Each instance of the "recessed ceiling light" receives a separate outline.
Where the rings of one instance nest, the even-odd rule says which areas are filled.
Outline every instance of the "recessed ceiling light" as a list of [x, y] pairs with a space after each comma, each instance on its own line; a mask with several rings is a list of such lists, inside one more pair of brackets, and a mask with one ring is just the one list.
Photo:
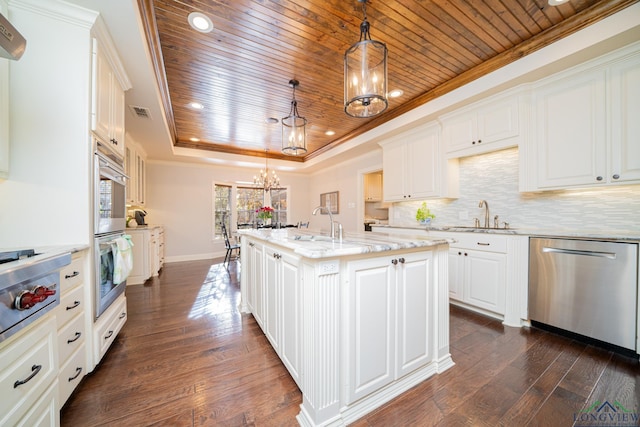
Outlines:
[[395, 90], [390, 91], [388, 95], [389, 95], [390, 98], [396, 98], [403, 95], [404, 92], [402, 90], [398, 89], [393, 89]]
[[201, 103], [197, 102], [192, 102], [188, 104], [190, 108], [200, 110], [204, 109], [204, 107]]
[[200, 139], [195, 137], [191, 137], [190, 140], [190, 141], [195, 142], [199, 142], [200, 140]]
[[265, 123], [270, 124], [272, 124], [279, 123], [279, 119], [273, 117], [269, 117], [265, 119]]
[[570, 0], [548, 0], [548, 4], [551, 6], [557, 6], [564, 3], [568, 2]]
[[331, 136], [335, 135], [335, 131], [329, 130], [325, 132], [325, 135], [330, 136]]
[[188, 15], [188, 21], [191, 27], [200, 32], [205, 33], [211, 32], [213, 28], [213, 24], [210, 18], [203, 14], [199, 12], [193, 12]]

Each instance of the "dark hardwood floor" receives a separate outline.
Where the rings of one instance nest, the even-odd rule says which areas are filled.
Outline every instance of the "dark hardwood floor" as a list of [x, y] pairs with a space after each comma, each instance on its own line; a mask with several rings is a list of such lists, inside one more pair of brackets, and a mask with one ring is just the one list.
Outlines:
[[[239, 266], [232, 261], [228, 272], [219, 262], [195, 261], [166, 264], [159, 277], [126, 289], [129, 319], [114, 344], [95, 371], [84, 379], [61, 411], [61, 426], [146, 426], [151, 425], [184, 426], [216, 425], [227, 426], [295, 426], [302, 395], [274, 352], [252, 316], [239, 313]], [[576, 426], [580, 425], [615, 426], [639, 425], [640, 399], [640, 368], [637, 360], [536, 329], [504, 327], [500, 322], [451, 306], [451, 351], [455, 366], [442, 374], [432, 377], [354, 424], [358, 426]]]

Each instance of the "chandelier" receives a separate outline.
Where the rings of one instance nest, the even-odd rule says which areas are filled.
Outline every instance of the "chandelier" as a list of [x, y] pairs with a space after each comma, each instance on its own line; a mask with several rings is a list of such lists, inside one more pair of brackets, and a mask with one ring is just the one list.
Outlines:
[[344, 54], [344, 76], [345, 112], [348, 116], [363, 118], [372, 117], [385, 111], [388, 107], [387, 94], [387, 49], [384, 43], [377, 41], [371, 40], [369, 23], [366, 16], [366, 6], [367, 0], [356, 0], [362, 4], [364, 18], [360, 26], [360, 40], [349, 48]]
[[254, 186], [263, 189], [266, 193], [272, 189], [279, 188], [280, 185], [279, 178], [273, 169], [270, 174], [268, 167], [268, 160], [267, 149], [265, 149], [265, 168], [260, 170], [259, 175], [254, 175], [253, 180]]
[[288, 82], [293, 88], [293, 97], [291, 103], [291, 110], [288, 116], [281, 119], [282, 125], [282, 152], [287, 155], [291, 155], [295, 156], [307, 153], [306, 142], [306, 128], [307, 120], [299, 115], [297, 108], [297, 102], [295, 98], [295, 92], [296, 88], [299, 84], [298, 80], [293, 79]]

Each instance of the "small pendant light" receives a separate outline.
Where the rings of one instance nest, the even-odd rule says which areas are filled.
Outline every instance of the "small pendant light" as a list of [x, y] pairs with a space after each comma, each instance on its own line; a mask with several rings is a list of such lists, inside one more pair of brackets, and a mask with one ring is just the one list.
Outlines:
[[344, 54], [344, 73], [345, 113], [350, 116], [364, 118], [372, 117], [381, 113], [388, 108], [387, 93], [387, 49], [384, 43], [372, 40], [370, 34], [370, 26], [366, 16], [366, 6], [367, 0], [356, 0], [363, 4], [363, 11], [364, 19], [360, 26], [360, 40], [349, 48]]
[[282, 125], [282, 152], [287, 155], [295, 156], [305, 154], [307, 151], [306, 140], [306, 128], [307, 120], [299, 115], [297, 108], [297, 102], [295, 98], [295, 92], [296, 88], [299, 84], [298, 80], [293, 79], [288, 82], [293, 88], [293, 97], [291, 103], [291, 110], [289, 116], [285, 117], [281, 119]]

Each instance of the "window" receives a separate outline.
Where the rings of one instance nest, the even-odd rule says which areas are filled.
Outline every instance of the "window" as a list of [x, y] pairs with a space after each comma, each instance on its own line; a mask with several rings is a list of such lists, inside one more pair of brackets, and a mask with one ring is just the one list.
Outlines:
[[279, 223], [283, 225], [287, 224], [288, 216], [288, 205], [287, 188], [276, 189], [266, 192], [260, 188], [214, 183], [214, 204], [213, 208], [214, 232], [214, 238], [222, 236], [220, 222], [224, 221], [228, 231], [235, 230], [239, 228], [252, 228], [256, 219], [256, 210], [263, 206], [271, 206], [274, 210], [272, 224]]
[[227, 185], [214, 185], [214, 236], [220, 236], [222, 233], [220, 225], [223, 220], [228, 231], [231, 230], [230, 224], [231, 214], [231, 197], [232, 187]]
[[245, 187], [237, 187], [236, 206], [236, 223], [238, 228], [247, 227], [252, 225], [255, 219], [255, 211], [264, 205], [265, 201], [264, 199], [265, 195], [264, 190], [260, 189]]
[[287, 190], [283, 188], [278, 189], [274, 189], [270, 191], [271, 199], [271, 205], [274, 209], [273, 221], [277, 223], [283, 224], [287, 224]]

